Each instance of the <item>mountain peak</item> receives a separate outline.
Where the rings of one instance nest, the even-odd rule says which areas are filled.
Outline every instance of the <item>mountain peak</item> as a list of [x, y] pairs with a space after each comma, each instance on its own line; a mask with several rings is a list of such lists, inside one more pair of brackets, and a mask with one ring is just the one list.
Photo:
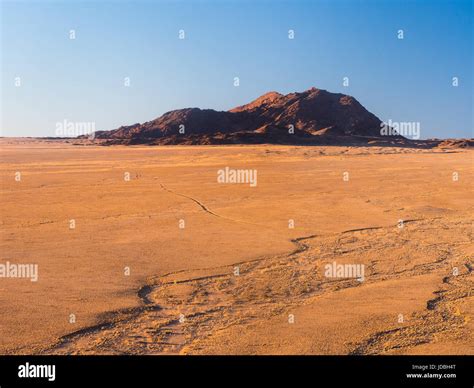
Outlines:
[[249, 103], [229, 110], [229, 112], [238, 112], [250, 110], [257, 108], [265, 104], [272, 103], [276, 100], [282, 97], [283, 97], [283, 95], [275, 91], [271, 91], [262, 95], [256, 99]]

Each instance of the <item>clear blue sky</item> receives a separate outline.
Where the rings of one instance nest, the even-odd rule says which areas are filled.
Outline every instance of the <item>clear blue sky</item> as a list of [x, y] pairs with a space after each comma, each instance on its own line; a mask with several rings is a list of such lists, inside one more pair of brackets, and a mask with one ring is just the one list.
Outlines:
[[[268, 91], [274, 90], [283, 93], [307, 90], [310, 86], [353, 95], [369, 110], [385, 121], [416, 121], [421, 123], [421, 137], [473, 137], [472, 91], [473, 15], [472, 1], [356, 1], [188, 1], [174, 2], [66, 1], [2, 2], [1, 13], [2, 136], [54, 136], [56, 123], [65, 120], [96, 123], [96, 129], [111, 129], [124, 125], [151, 120], [170, 110], [191, 107], [226, 110], [249, 101]], [[131, 87], [123, 87], [124, 77], [131, 77]], [[184, 40], [177, 39], [180, 28], [187, 34]], [[69, 40], [70, 29], [76, 30], [76, 40]], [[397, 39], [398, 29], [404, 29], [404, 40]], [[452, 87], [453, 76], [459, 77], [459, 87]], [[349, 76], [350, 87], [343, 87], [342, 79]], [[288, 29], [295, 30], [295, 39], [288, 39]], [[234, 87], [233, 78], [240, 77], [240, 87]], [[21, 77], [22, 87], [15, 87], [15, 79]]]

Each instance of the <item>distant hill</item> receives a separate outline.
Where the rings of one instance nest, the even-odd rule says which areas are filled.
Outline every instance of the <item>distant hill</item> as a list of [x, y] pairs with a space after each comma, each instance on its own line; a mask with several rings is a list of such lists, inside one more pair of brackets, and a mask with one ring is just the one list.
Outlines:
[[96, 138], [109, 140], [111, 144], [254, 144], [262, 143], [285, 144], [334, 144], [360, 142], [366, 143], [372, 139], [383, 139], [393, 141], [401, 141], [406, 140], [401, 136], [381, 137], [381, 120], [362, 106], [355, 98], [347, 95], [329, 92], [321, 89], [312, 88], [303, 92], [284, 95], [276, 92], [270, 92], [245, 105], [226, 111], [217, 111], [209, 109], [187, 108], [167, 112], [160, 117], [148, 122], [121, 127], [113, 130], [96, 132]]

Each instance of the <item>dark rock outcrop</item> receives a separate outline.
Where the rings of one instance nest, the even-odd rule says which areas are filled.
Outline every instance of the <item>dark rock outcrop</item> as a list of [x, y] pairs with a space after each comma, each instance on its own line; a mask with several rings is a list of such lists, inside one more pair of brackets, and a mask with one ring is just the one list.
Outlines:
[[[239, 143], [311, 144], [332, 144], [354, 142], [380, 138], [381, 120], [364, 108], [354, 97], [313, 88], [301, 93], [292, 93], [285, 95], [274, 92], [267, 93], [248, 104], [226, 111], [217, 111], [209, 109], [189, 108], [171, 111], [154, 120], [141, 124], [120, 127], [114, 130], [96, 132], [96, 139], [109, 139], [111, 144], [214, 144]], [[393, 136], [391, 140], [402, 140], [402, 136]]]

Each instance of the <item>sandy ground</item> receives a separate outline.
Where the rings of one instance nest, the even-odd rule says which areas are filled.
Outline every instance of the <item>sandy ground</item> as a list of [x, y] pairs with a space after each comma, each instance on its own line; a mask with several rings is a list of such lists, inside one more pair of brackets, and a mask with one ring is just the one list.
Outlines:
[[[119, 354], [474, 354], [472, 277], [474, 245], [472, 240], [474, 152], [467, 150], [422, 150], [369, 147], [211, 146], [127, 147], [82, 146], [59, 142], [0, 139], [1, 218], [0, 263], [33, 263], [39, 266], [39, 281], [0, 277], [0, 353]], [[217, 170], [225, 167], [257, 170], [258, 183], [255, 188], [245, 184], [217, 184]], [[364, 266], [364, 279], [325, 276], [325, 264], [332, 263]], [[21, 172], [21, 181], [14, 180], [16, 172]]]

